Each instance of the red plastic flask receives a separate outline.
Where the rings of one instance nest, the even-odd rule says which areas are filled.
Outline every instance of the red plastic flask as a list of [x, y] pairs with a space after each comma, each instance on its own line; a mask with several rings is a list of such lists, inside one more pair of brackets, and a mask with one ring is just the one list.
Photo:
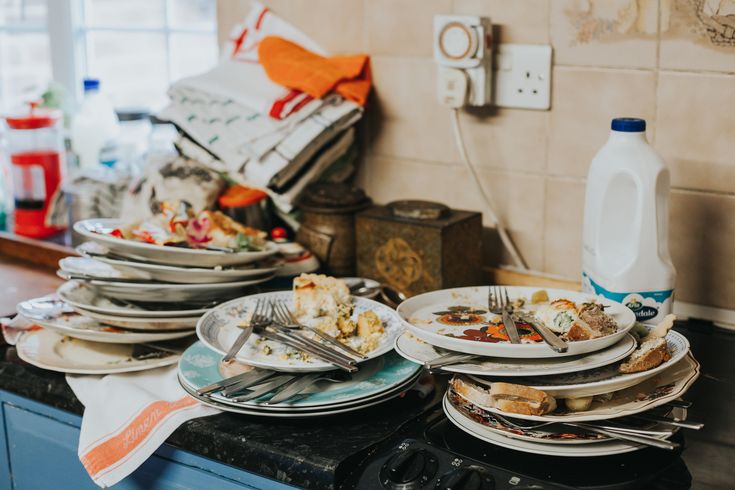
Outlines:
[[33, 102], [27, 115], [5, 117], [8, 127], [8, 141], [15, 206], [15, 225], [14, 230], [17, 234], [37, 238], [42, 238], [59, 232], [64, 228], [46, 226], [45, 219], [52, 198], [59, 187], [64, 173], [64, 154], [60, 111], [38, 110]]

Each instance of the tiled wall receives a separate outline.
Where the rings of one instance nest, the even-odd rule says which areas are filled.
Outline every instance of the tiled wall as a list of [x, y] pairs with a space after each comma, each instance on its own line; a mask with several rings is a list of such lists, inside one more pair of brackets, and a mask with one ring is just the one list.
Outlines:
[[[489, 15], [497, 26], [497, 42], [553, 44], [552, 109], [547, 112], [495, 109], [465, 112], [461, 118], [471, 157], [488, 187], [495, 193], [500, 212], [527, 262], [533, 269], [573, 279], [579, 278], [581, 229], [585, 177], [591, 157], [607, 138], [610, 119], [615, 116], [638, 116], [648, 120], [648, 138], [668, 162], [672, 173], [671, 247], [679, 274], [678, 299], [735, 310], [735, 33], [735, 2], [728, 0], [274, 0], [265, 2], [335, 53], [365, 51], [372, 55], [376, 94], [368, 112], [366, 159], [361, 177], [363, 185], [379, 203], [398, 198], [436, 199], [455, 207], [482, 210], [483, 205], [460, 161], [452, 138], [448, 111], [435, 101], [435, 67], [431, 59], [432, 19], [435, 14], [451, 12]], [[219, 16], [222, 38], [248, 10], [247, 0], [220, 0]]]

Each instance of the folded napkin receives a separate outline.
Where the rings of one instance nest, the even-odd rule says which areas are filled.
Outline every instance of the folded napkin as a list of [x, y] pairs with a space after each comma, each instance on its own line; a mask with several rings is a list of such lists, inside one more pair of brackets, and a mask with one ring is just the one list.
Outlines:
[[17, 315], [13, 318], [0, 318], [0, 329], [1, 327], [3, 337], [6, 343], [10, 345], [16, 345], [17, 342], [20, 336], [24, 331], [31, 330], [37, 330], [41, 328], [33, 322], [20, 315]]
[[192, 419], [217, 414], [219, 410], [206, 406], [187, 395], [177, 380], [177, 365], [140, 372], [101, 376], [79, 375], [66, 375], [67, 382], [85, 408], [81, 429], [78, 452], [81, 462], [95, 483], [104, 488], [113, 485], [132, 473], [153, 454], [164, 441], [183, 423]]
[[345, 98], [363, 106], [365, 105], [371, 85], [369, 56], [364, 54], [325, 57], [312, 52], [293, 42], [278, 36], [268, 36], [261, 40], [258, 49], [259, 60], [270, 80], [280, 85], [303, 92], [316, 99], [320, 99], [333, 90]]

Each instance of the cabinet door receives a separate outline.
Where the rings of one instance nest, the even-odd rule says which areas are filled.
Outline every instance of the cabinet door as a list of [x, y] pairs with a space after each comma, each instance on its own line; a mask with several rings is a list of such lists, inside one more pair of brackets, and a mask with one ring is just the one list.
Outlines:
[[[98, 490], [79, 461], [77, 454], [79, 430], [75, 427], [48, 417], [5, 403], [4, 408], [8, 449], [14, 490], [53, 489]], [[113, 488], [123, 490], [158, 489], [167, 490], [210, 488], [230, 490], [254, 487], [236, 483], [213, 474], [154, 455], [135, 472]]]

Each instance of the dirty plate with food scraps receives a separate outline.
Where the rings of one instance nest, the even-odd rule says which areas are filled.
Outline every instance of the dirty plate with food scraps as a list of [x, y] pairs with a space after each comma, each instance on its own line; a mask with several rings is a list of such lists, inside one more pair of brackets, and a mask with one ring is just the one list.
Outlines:
[[[591, 444], [613, 440], [608, 436], [583, 429], [585, 428], [558, 424], [541, 425], [540, 427], [523, 427], [517, 424], [509, 423], [508, 419], [497, 417], [491, 413], [466, 400], [453, 392], [447, 392], [446, 397], [451, 406], [463, 415], [483, 425], [486, 430], [511, 438], [536, 443], [555, 445], [568, 445]], [[649, 436], [661, 439], [668, 439], [676, 430], [659, 423], [627, 418], [625, 425], [633, 427], [639, 430], [652, 431]], [[669, 413], [678, 420], [683, 420], [686, 414], [686, 410], [676, 408]]]
[[68, 281], [60, 286], [57, 290], [57, 295], [65, 302], [76, 309], [116, 317], [152, 318], [191, 317], [198, 317], [205, 313], [209, 308], [197, 306], [187, 309], [181, 309], [185, 305], [174, 303], [165, 303], [157, 305], [151, 303], [145, 304], [136, 304], [115, 298], [108, 298], [102, 295], [98, 291], [82, 282], [76, 281]]
[[[497, 315], [488, 311], [488, 287], [477, 286], [442, 290], [421, 294], [408, 299], [399, 305], [397, 312], [410, 330], [419, 338], [433, 345], [454, 351], [485, 356], [515, 358], [538, 358], [572, 356], [598, 351], [619, 342], [635, 324], [635, 316], [631, 310], [619, 303], [574, 291], [555, 289], [545, 289], [550, 300], [565, 299], [578, 303], [598, 302], [605, 308], [605, 312], [617, 323], [617, 330], [612, 334], [589, 340], [568, 342], [568, 352], [556, 353], [528, 325], [517, 322], [522, 344], [511, 344]], [[510, 300], [524, 299], [526, 304], [523, 308], [524, 312], [530, 314], [541, 305], [530, 305], [530, 296], [540, 288], [506, 286]]]
[[92, 275], [92, 271], [110, 274], [121, 274], [125, 277], [141, 278], [154, 281], [191, 284], [229, 282], [267, 275], [276, 271], [280, 267], [280, 263], [277, 259], [269, 258], [261, 261], [240, 266], [224, 267], [218, 266], [209, 268], [177, 266], [125, 260], [121, 258], [113, 258], [105, 256], [109, 253], [108, 248], [93, 242], [86, 242], [75, 249], [87, 260], [93, 260], [108, 267], [103, 269], [96, 264], [84, 264], [78, 261], [65, 263], [66, 258], [60, 261], [60, 267], [64, 270], [74, 268], [77, 272]]
[[122, 343], [129, 343], [152, 342], [186, 337], [194, 333], [190, 330], [162, 330], [144, 332], [121, 329], [106, 325], [73, 311], [69, 311], [60, 300], [49, 297], [23, 301], [16, 306], [19, 314], [43, 327], [74, 338], [99, 342]]
[[502, 416], [545, 422], [579, 422], [610, 419], [636, 414], [656, 407], [682, 396], [699, 376], [700, 366], [690, 353], [677, 363], [657, 375], [628, 388], [613, 393], [610, 399], [594, 399], [589, 409], [582, 411], [570, 411], [565, 409], [563, 401], [557, 400], [558, 407], [556, 411], [543, 415], [530, 415], [506, 412], [493, 407], [480, 407], [492, 413], [497, 413]]
[[17, 355], [24, 361], [37, 367], [53, 371], [74, 374], [110, 374], [140, 371], [175, 364], [180, 359], [178, 354], [138, 344], [119, 344], [96, 342], [72, 338], [50, 330], [40, 329], [23, 333], [16, 344]]
[[555, 445], [552, 450], [546, 443], [522, 440], [490, 430], [487, 426], [459, 411], [450, 401], [446, 394], [443, 400], [443, 408], [448, 420], [460, 429], [472, 436], [489, 443], [505, 448], [528, 453], [539, 454], [547, 456], [551, 454], [558, 456], [575, 457], [592, 457], [607, 456], [635, 451], [647, 447], [615, 440], [605, 440], [588, 444], [564, 445]]
[[[248, 320], [251, 311], [258, 299], [282, 301], [290, 308], [294, 294], [290, 291], [279, 291], [253, 295], [226, 302], [212, 309], [201, 318], [197, 325], [197, 335], [202, 342], [210, 348], [223, 355], [228, 351], [242, 330], [239, 325]], [[335, 369], [332, 364], [311, 357], [301, 358], [300, 352], [273, 341], [264, 341], [254, 332], [237, 356], [237, 360], [253, 366], [282, 371], [296, 372], [325, 371]], [[370, 310], [374, 311], [381, 320], [384, 330], [375, 349], [366, 353], [367, 359], [358, 361], [363, 362], [391, 351], [396, 338], [403, 330], [403, 325], [395, 311], [380, 303], [366, 298], [352, 297], [354, 308], [352, 319], [356, 320], [359, 314]], [[359, 343], [349, 343], [352, 348], [359, 348]]]
[[634, 373], [621, 373], [618, 368], [620, 363], [612, 364], [596, 369], [559, 375], [516, 378], [504, 378], [497, 376], [487, 376], [482, 378], [471, 375], [473, 380], [481, 384], [489, 385], [494, 382], [503, 381], [527, 386], [543, 391], [552, 396], [559, 398], [576, 398], [604, 394], [622, 390], [640, 383], [675, 365], [685, 357], [689, 351], [689, 343], [685, 336], [671, 330], [667, 335], [666, 340], [671, 358], [654, 368], [645, 371]]
[[158, 245], [135, 240], [130, 240], [116, 237], [111, 234], [113, 230], [123, 228], [126, 224], [123, 220], [98, 218], [79, 221], [74, 224], [73, 229], [85, 238], [104, 245], [112, 252], [132, 259], [153, 262], [162, 264], [204, 267], [227, 266], [243, 264], [259, 261], [278, 253], [278, 246], [272, 242], [267, 242], [264, 250], [258, 251], [227, 252], [215, 250]]
[[[611, 346], [592, 353], [576, 356], [542, 358], [536, 359], [485, 357], [480, 357], [471, 361], [443, 366], [439, 369], [444, 371], [482, 376], [548, 376], [566, 373], [573, 373], [597, 368], [615, 363], [630, 355], [637, 348], [637, 343], [631, 335], [626, 335], [623, 339]], [[405, 358], [422, 365], [446, 353], [419, 339], [410, 332], [404, 332], [396, 340], [395, 348], [398, 353]]]
[[[315, 383], [306, 389], [297, 397], [282, 403], [271, 405], [264, 405], [256, 400], [241, 402], [235, 402], [219, 393], [214, 393], [208, 397], [215, 401], [243, 408], [255, 408], [266, 411], [302, 411], [330, 407], [342, 407], [369, 401], [393, 394], [397, 390], [406, 390], [408, 384], [417, 379], [421, 369], [392, 352], [366, 363], [358, 372], [351, 375], [340, 372], [336, 374], [347, 377], [344, 381], [336, 382], [323, 381]], [[179, 381], [194, 391], [224, 379], [220, 367], [221, 355], [208, 348], [201, 342], [196, 342], [185, 351], [179, 364]]]

